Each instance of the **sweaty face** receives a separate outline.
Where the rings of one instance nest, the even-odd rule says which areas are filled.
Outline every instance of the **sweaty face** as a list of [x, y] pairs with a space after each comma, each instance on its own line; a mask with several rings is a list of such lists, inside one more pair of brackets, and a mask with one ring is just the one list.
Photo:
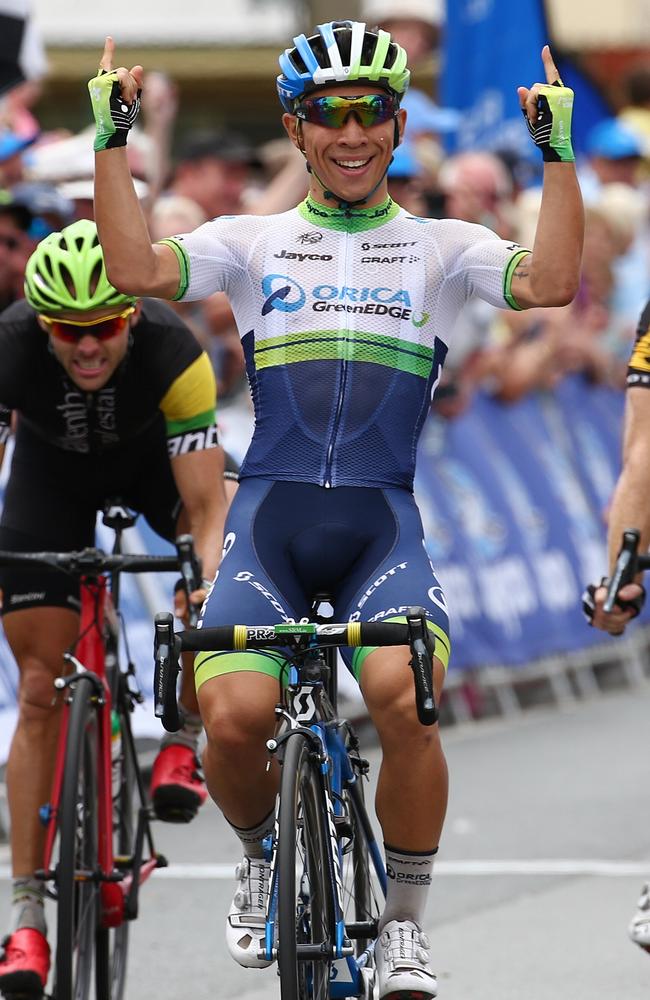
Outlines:
[[[355, 114], [350, 113], [340, 129], [302, 121], [298, 129], [298, 119], [292, 115], [283, 115], [283, 122], [292, 141], [303, 150], [312, 169], [310, 184], [312, 198], [323, 204], [333, 206], [334, 202], [324, 197], [324, 190], [331, 190], [342, 199], [352, 202], [365, 198], [379, 182], [379, 188], [365, 201], [368, 207], [380, 204], [387, 196], [387, 184], [385, 174], [392, 156], [394, 136], [394, 119], [367, 127], [363, 126]], [[347, 84], [319, 89], [311, 96], [334, 96], [353, 97], [384, 93], [381, 89], [357, 84]], [[397, 120], [400, 138], [405, 125], [406, 113], [400, 109]]]
[[[81, 336], [76, 342], [69, 342], [56, 337], [44, 322], [39, 319], [39, 324], [48, 334], [52, 351], [70, 378], [82, 391], [91, 392], [101, 389], [109, 380], [125, 356], [128, 348], [130, 326], [137, 320], [140, 309], [139, 304], [122, 331], [108, 339], [102, 340], [93, 335], [93, 326], [75, 328]], [[70, 320], [87, 322], [115, 315], [119, 308], [111, 307], [81, 313], [72, 311], [57, 314], [56, 319], [64, 322]]]

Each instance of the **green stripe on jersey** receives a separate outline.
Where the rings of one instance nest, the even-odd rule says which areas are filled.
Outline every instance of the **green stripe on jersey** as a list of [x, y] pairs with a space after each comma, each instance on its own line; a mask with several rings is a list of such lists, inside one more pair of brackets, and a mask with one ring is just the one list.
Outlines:
[[433, 362], [433, 350], [425, 346], [371, 333], [334, 330], [324, 330], [299, 333], [267, 339], [259, 343], [255, 350], [255, 364], [258, 369], [307, 361], [340, 360], [373, 363], [416, 375], [426, 379], [431, 373]]
[[180, 274], [179, 286], [177, 291], [173, 298], [174, 301], [181, 299], [186, 292], [189, 285], [189, 276], [190, 266], [189, 257], [183, 246], [178, 242], [172, 238], [166, 238], [157, 242], [171, 248], [175, 254], [179, 264]]
[[400, 211], [400, 207], [389, 197], [379, 205], [364, 211], [352, 209], [349, 213], [339, 208], [329, 207], [316, 202], [309, 196], [297, 206], [298, 211], [302, 218], [318, 227], [353, 233], [361, 232], [379, 227], [395, 218]]
[[503, 289], [504, 298], [510, 307], [514, 310], [520, 311], [524, 308], [519, 305], [513, 296], [511, 290], [512, 279], [516, 268], [518, 264], [525, 256], [530, 255], [531, 251], [523, 249], [518, 251], [513, 255], [508, 263], [504, 272]]
[[192, 417], [185, 420], [170, 420], [166, 421], [166, 428], [167, 436], [169, 437], [199, 429], [206, 429], [212, 426], [216, 423], [216, 409], [212, 409], [200, 414], [197, 414]]

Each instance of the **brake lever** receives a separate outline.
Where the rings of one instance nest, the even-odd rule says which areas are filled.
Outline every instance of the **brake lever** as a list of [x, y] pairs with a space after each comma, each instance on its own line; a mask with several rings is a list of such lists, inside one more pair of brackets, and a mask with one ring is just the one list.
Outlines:
[[416, 698], [416, 706], [418, 718], [422, 725], [430, 726], [436, 723], [439, 715], [435, 700], [433, 685], [433, 655], [434, 647], [431, 639], [426, 620], [426, 613], [424, 609], [415, 607], [408, 610], [406, 618], [409, 631], [409, 643], [412, 655], [410, 665], [414, 675]]
[[612, 576], [608, 585], [607, 596], [602, 609], [606, 613], [612, 613], [620, 588], [633, 581], [638, 571], [638, 546], [640, 538], [640, 532], [635, 529], [630, 529], [623, 532], [623, 540]]
[[170, 732], [177, 732], [182, 725], [177, 699], [177, 680], [180, 669], [180, 641], [173, 631], [174, 618], [170, 612], [156, 614], [154, 621], [154, 715], [162, 720], [163, 727]]
[[181, 575], [186, 591], [188, 606], [189, 627], [195, 627], [198, 621], [200, 608], [190, 602], [190, 594], [201, 588], [202, 564], [195, 551], [193, 538], [191, 534], [183, 534], [176, 538], [175, 543], [178, 555]]

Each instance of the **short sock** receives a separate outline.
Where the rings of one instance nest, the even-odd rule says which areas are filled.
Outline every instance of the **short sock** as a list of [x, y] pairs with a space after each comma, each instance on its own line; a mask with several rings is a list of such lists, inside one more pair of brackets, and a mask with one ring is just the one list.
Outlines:
[[275, 822], [275, 812], [273, 809], [260, 823], [253, 827], [249, 828], [239, 828], [230, 823], [232, 828], [239, 838], [244, 849], [244, 853], [247, 857], [257, 859], [263, 859], [265, 856], [262, 843], [265, 838], [273, 833]]
[[44, 908], [45, 888], [44, 882], [33, 877], [26, 876], [13, 878], [12, 901], [10, 919], [10, 934], [18, 930], [29, 928], [39, 931], [45, 935], [47, 931]]
[[183, 720], [183, 725], [177, 732], [167, 733], [162, 737], [160, 745], [161, 750], [173, 745], [185, 746], [197, 755], [199, 740], [203, 731], [203, 726], [200, 714], [187, 711], [179, 701], [179, 711]]
[[380, 931], [390, 920], [411, 920], [421, 927], [432, 878], [433, 864], [437, 848], [429, 852], [411, 852], [384, 844], [385, 849], [387, 876], [387, 893], [385, 906], [379, 924]]

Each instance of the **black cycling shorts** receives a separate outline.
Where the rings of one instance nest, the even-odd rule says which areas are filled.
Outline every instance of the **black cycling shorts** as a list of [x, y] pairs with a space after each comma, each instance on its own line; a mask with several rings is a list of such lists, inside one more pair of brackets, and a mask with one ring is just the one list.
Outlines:
[[[19, 423], [0, 525], [0, 549], [12, 551], [71, 551], [94, 545], [97, 512], [103, 510], [107, 500], [116, 500], [143, 516], [158, 535], [173, 543], [181, 504], [168, 456], [162, 416], [150, 429], [117, 449], [97, 455], [79, 454], [54, 448]], [[62, 572], [36, 566], [32, 568], [0, 567], [1, 614], [38, 606], [56, 606], [78, 610], [80, 605], [78, 580]]]

